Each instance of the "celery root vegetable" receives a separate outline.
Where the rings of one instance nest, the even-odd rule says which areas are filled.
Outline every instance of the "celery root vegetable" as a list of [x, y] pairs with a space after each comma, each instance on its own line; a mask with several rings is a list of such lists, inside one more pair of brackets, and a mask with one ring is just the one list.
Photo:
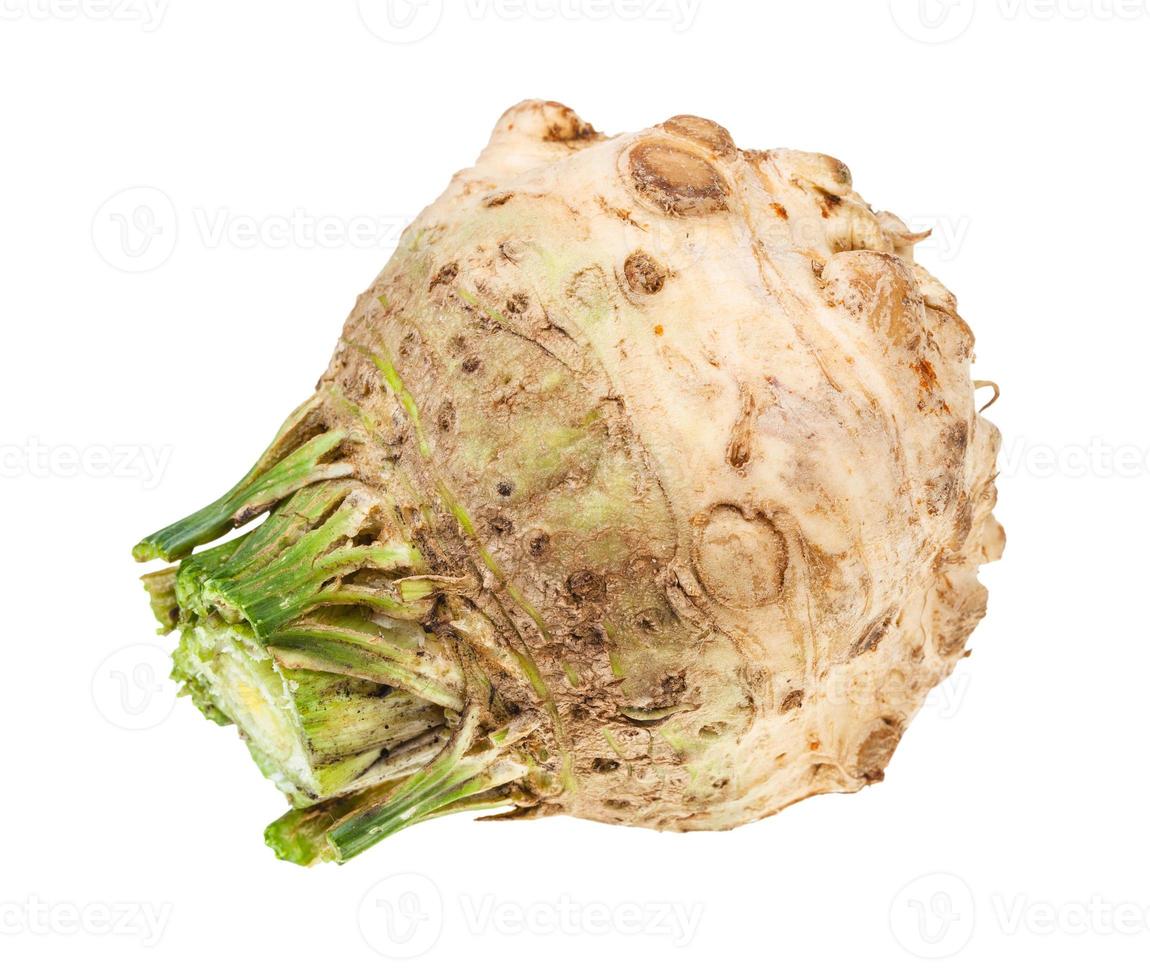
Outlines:
[[[671, 830], [732, 828], [817, 793], [853, 791], [879, 780], [905, 728], [932, 687], [951, 672], [986, 604], [977, 566], [1000, 555], [1004, 536], [992, 514], [998, 433], [975, 409], [971, 334], [948, 291], [912, 259], [918, 234], [861, 200], [843, 163], [810, 152], [739, 150], [719, 124], [683, 115], [639, 133], [606, 138], [558, 103], [527, 101], [502, 116], [486, 149], [407, 230], [395, 255], [352, 310], [327, 373], [244, 479], [215, 503], [137, 544], [136, 558], [174, 563], [144, 578], [162, 627], [180, 631], [175, 673], [198, 706], [215, 721], [236, 723], [256, 761], [294, 805], [266, 834], [279, 856], [302, 863], [347, 859], [405, 826], [449, 812], [498, 808], [504, 817], [558, 814]], [[267, 514], [252, 530], [209, 547], [231, 529]]]

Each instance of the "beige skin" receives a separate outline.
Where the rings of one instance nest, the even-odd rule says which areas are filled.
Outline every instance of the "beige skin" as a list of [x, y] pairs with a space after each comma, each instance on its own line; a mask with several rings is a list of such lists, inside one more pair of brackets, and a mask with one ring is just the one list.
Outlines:
[[[949, 292], [912, 259], [916, 237], [894, 215], [873, 212], [851, 188], [847, 167], [828, 157], [788, 150], [742, 151], [715, 122], [688, 116], [609, 140], [557, 103], [529, 101], [503, 114], [485, 151], [408, 230], [395, 257], [354, 308], [323, 384], [337, 395], [326, 411], [344, 427], [353, 416], [377, 420], [353, 452], [357, 478], [398, 503], [402, 524], [435, 573], [455, 582], [428, 630], [456, 644], [489, 729], [514, 712], [539, 717], [518, 802], [524, 815], [560, 812], [598, 820], [680, 830], [727, 828], [764, 816], [815, 793], [853, 791], [880, 779], [903, 731], [933, 686], [950, 674], [986, 604], [976, 569], [1001, 554], [1004, 534], [992, 515], [998, 433], [976, 410], [970, 371], [974, 341]], [[380, 364], [391, 365], [404, 395], [381, 380]]]

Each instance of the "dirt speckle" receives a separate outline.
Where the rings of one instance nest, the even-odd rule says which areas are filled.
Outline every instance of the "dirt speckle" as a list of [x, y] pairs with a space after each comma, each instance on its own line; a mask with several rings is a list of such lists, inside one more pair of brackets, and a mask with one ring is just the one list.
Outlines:
[[893, 609], [869, 624], [863, 634], [850, 651], [850, 659], [869, 653], [876, 652], [881, 642], [891, 627], [893, 620]]
[[650, 295], [660, 292], [666, 281], [669, 272], [664, 265], [643, 250], [636, 250], [627, 257], [624, 264], [624, 274], [629, 287], [637, 293]]
[[842, 203], [842, 197], [821, 188], [817, 188], [818, 193], [821, 200], [821, 213], [823, 218], [829, 218], [832, 211], [840, 207]]
[[573, 573], [569, 576], [566, 583], [569, 592], [577, 601], [599, 601], [606, 597], [606, 585], [602, 577], [590, 570], [585, 569]]
[[438, 286], [450, 284], [457, 277], [459, 270], [458, 263], [452, 262], [444, 265], [438, 270], [431, 280], [429, 289], [433, 289]]
[[805, 695], [803, 689], [796, 689], [790, 691], [782, 700], [779, 706], [779, 713], [787, 713], [798, 709], [802, 707]]
[[873, 729], [859, 748], [856, 759], [856, 775], [867, 783], [873, 783], [883, 781], [884, 772], [897, 746], [902, 734], [901, 726], [890, 719], [883, 719], [877, 728]]
[[938, 378], [934, 368], [929, 361], [922, 359], [918, 359], [912, 366], [918, 378], [920, 387], [926, 392], [931, 392], [938, 386]]

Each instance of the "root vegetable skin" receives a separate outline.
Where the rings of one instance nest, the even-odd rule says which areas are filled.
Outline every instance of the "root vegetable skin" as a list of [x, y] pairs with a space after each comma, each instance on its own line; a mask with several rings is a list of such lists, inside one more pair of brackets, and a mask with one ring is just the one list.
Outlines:
[[[683, 115], [639, 133], [606, 138], [557, 103], [531, 101], [505, 112], [483, 154], [408, 228], [393, 259], [357, 302], [306, 415], [308, 431], [347, 432], [339, 457], [317, 479], [350, 479], [389, 516], [369, 532], [418, 552], [419, 567], [351, 573], [336, 584], [420, 582], [421, 622], [434, 654], [454, 657], [465, 691], [458, 729], [472, 738], [514, 727], [507, 750], [491, 749], [507, 777], [497, 798], [517, 815], [561, 814], [675, 831], [728, 828], [762, 817], [816, 793], [853, 791], [880, 779], [904, 730], [932, 688], [952, 671], [986, 605], [977, 567], [1000, 556], [1004, 537], [992, 514], [998, 433], [976, 410], [970, 371], [974, 341], [949, 292], [912, 259], [917, 235], [858, 197], [845, 166], [830, 157], [788, 150], [744, 151], [710, 120]], [[314, 830], [304, 809], [279, 836], [322, 836], [343, 811]], [[386, 796], [378, 795], [339, 808], [365, 813]]]

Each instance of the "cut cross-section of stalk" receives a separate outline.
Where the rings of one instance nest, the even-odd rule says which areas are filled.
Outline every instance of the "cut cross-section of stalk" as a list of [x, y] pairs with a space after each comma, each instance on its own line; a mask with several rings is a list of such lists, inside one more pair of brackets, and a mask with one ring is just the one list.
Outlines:
[[442, 707], [397, 688], [353, 677], [282, 666], [256, 639], [248, 628], [210, 620], [185, 628], [176, 657], [176, 675], [209, 716], [223, 722], [234, 722], [244, 735], [250, 751], [263, 772], [297, 805], [307, 805], [345, 791], [378, 763], [442, 730], [446, 720]]

